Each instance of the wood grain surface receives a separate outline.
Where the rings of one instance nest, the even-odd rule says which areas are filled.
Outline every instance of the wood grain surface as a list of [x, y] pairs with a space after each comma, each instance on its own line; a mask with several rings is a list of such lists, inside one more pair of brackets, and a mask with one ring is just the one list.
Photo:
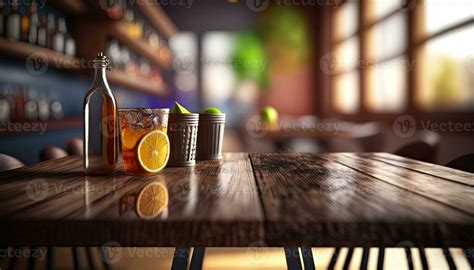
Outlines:
[[[85, 176], [82, 172], [82, 159], [78, 157], [71, 157], [50, 161], [0, 174], [0, 244], [20, 246], [98, 246], [102, 245], [139, 246], [245, 246], [264, 239], [262, 210], [260, 204], [251, 166], [247, 154], [225, 154], [222, 161], [201, 161], [193, 168], [167, 168], [156, 176], [144, 177], [126, 175], [123, 171], [110, 176], [98, 177]], [[140, 219], [133, 209], [123, 210], [122, 197], [139, 192], [141, 188], [154, 181], [159, 181], [167, 187], [170, 197], [168, 209], [161, 215], [151, 220]]]
[[[369, 153], [363, 158], [355, 154], [328, 154], [319, 156], [308, 154], [268, 154], [250, 154], [261, 196], [266, 219], [265, 225], [266, 241], [269, 245], [282, 246], [397, 246], [406, 245], [441, 246], [445, 245], [458, 246], [470, 245], [474, 244], [473, 188], [464, 184], [427, 174], [411, 169], [407, 169], [375, 161]], [[449, 179], [449, 172], [441, 175]], [[440, 171], [445, 168], [436, 166]], [[418, 163], [422, 168], [425, 163]]]
[[[195, 167], [167, 168], [156, 176], [143, 177], [126, 175], [121, 169], [113, 176], [93, 177], [82, 175], [82, 157], [72, 156], [0, 173], [0, 246], [206, 246], [210, 247], [303, 246], [403, 246], [407, 245], [468, 247], [474, 245], [474, 175], [451, 169], [383, 153], [338, 153], [318, 155], [287, 153], [226, 153], [222, 161], [199, 161]], [[155, 219], [141, 219], [132, 207], [123, 203], [124, 198], [138, 194], [143, 187], [156, 180], [166, 186], [170, 197], [168, 209]]]

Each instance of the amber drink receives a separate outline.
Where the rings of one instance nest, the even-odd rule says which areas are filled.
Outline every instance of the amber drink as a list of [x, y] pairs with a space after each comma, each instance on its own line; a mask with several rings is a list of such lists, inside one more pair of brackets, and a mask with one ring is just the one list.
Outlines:
[[106, 69], [109, 62], [107, 57], [100, 52], [93, 62], [93, 65], [96, 71], [94, 81], [86, 95], [84, 101], [84, 173], [91, 175], [112, 174], [115, 170], [118, 157], [118, 141], [117, 112], [116, 101], [106, 79]]
[[156, 109], [141, 108], [137, 109], [119, 109], [120, 130], [122, 149], [122, 155], [124, 168], [127, 173], [135, 175], [150, 175], [153, 174], [145, 170], [139, 161], [138, 150], [139, 143], [145, 135], [157, 130], [166, 134], [167, 130], [169, 109]]

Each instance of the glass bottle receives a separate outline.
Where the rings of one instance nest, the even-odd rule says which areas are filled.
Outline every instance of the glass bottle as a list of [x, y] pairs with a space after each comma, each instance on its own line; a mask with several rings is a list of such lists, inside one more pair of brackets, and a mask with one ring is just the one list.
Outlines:
[[28, 32], [28, 42], [31, 44], [37, 44], [38, 30], [40, 24], [36, 3], [32, 2], [30, 8], [30, 24]]
[[53, 37], [56, 31], [56, 22], [55, 17], [53, 13], [48, 13], [47, 22], [47, 45], [46, 47], [50, 49], [53, 49]]
[[43, 16], [41, 22], [41, 23], [38, 29], [37, 36], [37, 45], [41, 46], [42, 47], [46, 47], [47, 45], [47, 31], [46, 27], [47, 23], [47, 17], [45, 16]]
[[31, 22], [30, 18], [30, 9], [29, 11], [28, 7], [24, 6], [24, 12], [21, 16], [20, 31], [20, 39], [21, 41], [28, 42], [29, 38], [28, 36], [29, 34], [29, 30]]
[[64, 52], [67, 56], [74, 57], [76, 54], [76, 43], [74, 39], [68, 31], [67, 32], [66, 24], [64, 24], [65, 38]]
[[41, 121], [47, 121], [49, 118], [50, 120], [50, 108], [47, 96], [46, 96], [43, 94], [42, 93], [39, 97], [38, 104], [38, 119]]
[[54, 34], [53, 39], [53, 50], [54, 50], [60, 53], [65, 53], [64, 47], [65, 45], [66, 31], [67, 33], [66, 23], [64, 18], [59, 18], [58, 21], [58, 28], [56, 33]]
[[30, 121], [34, 121], [38, 120], [38, 111], [37, 94], [35, 90], [30, 88], [27, 92], [27, 101], [25, 105], [25, 116], [26, 120]]
[[5, 123], [10, 121], [10, 102], [8, 98], [8, 90], [3, 88], [2, 93], [0, 93], [0, 123]]
[[6, 36], [11, 40], [18, 41], [20, 38], [20, 23], [21, 17], [19, 12], [18, 11], [18, 4], [16, 0], [12, 0], [12, 7], [11, 14], [8, 16], [6, 24]]
[[109, 62], [107, 57], [101, 52], [93, 62], [95, 70], [95, 77], [91, 87], [85, 96], [84, 105], [84, 173], [92, 175], [97, 175], [113, 173], [115, 171], [118, 155], [118, 121], [116, 101], [109, 87], [106, 77], [106, 69]]

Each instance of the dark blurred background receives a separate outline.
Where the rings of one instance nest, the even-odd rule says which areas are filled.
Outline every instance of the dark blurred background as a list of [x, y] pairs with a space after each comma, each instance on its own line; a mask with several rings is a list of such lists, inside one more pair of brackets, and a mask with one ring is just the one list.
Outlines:
[[[234, 0], [223, 1], [197, 0], [166, 1], [86, 0], [0, 0], [0, 153], [11, 155], [26, 164], [38, 163], [40, 151], [50, 146], [64, 148], [71, 138], [82, 138], [82, 114], [83, 98], [92, 80], [92, 75], [86, 61], [91, 59], [100, 51], [104, 51], [113, 63], [107, 77], [120, 107], [171, 107], [176, 100], [192, 111], [198, 112], [209, 106], [220, 108], [227, 116], [224, 151], [293, 151], [318, 153], [340, 151], [378, 151], [391, 152], [426, 161], [444, 164], [457, 157], [474, 152], [474, 24], [472, 0], [375, 0], [353, 1], [331, 0], [304, 1]], [[280, 119], [269, 130], [261, 127], [260, 111], [265, 106], [275, 107]]]

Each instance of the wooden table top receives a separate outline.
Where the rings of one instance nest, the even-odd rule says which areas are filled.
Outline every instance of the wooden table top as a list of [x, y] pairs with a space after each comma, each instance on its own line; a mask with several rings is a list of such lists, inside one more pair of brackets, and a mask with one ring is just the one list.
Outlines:
[[[194, 168], [167, 168], [156, 176], [142, 177], [126, 175], [122, 169], [113, 175], [97, 177], [85, 176], [82, 172], [82, 157], [74, 156], [45, 162], [6, 172], [0, 173], [0, 245], [15, 246], [99, 246], [111, 241], [117, 242], [122, 246], [250, 246], [254, 245], [283, 246], [395, 246], [409, 242], [414, 245], [431, 246], [455, 246], [472, 247], [474, 243], [474, 175], [445, 167], [416, 161], [384, 153], [339, 153], [318, 155], [287, 153], [226, 153], [222, 161], [199, 161]], [[136, 194], [146, 185], [157, 180], [166, 186], [170, 197], [168, 207], [164, 213], [153, 219], [141, 219], [134, 210], [123, 207], [122, 198], [130, 194]]]

